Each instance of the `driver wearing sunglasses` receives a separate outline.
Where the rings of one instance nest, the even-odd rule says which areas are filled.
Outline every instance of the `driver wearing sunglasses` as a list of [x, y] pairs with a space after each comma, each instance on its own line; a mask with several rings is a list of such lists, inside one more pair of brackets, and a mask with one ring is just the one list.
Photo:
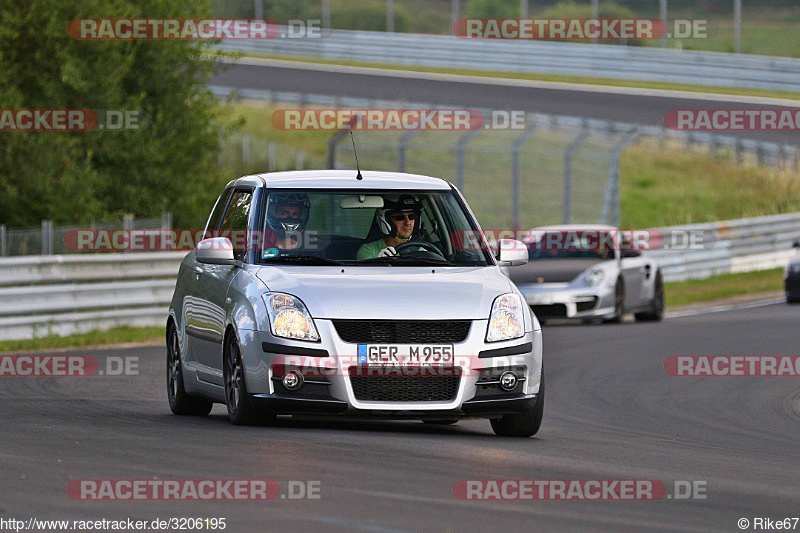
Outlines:
[[419, 203], [411, 196], [405, 195], [395, 202], [386, 201], [383, 209], [378, 209], [376, 213], [377, 226], [384, 235], [383, 238], [363, 245], [359, 248], [356, 258], [360, 260], [378, 257], [393, 257], [398, 255], [395, 247], [411, 240], [416, 221], [419, 216], [420, 208]]

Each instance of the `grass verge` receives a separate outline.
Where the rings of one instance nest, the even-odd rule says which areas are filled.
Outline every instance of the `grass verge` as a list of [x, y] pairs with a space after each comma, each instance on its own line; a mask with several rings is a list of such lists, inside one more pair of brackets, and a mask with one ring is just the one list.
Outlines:
[[32, 339], [0, 341], [0, 352], [35, 351], [53, 349], [78, 348], [111, 344], [158, 342], [163, 342], [165, 334], [164, 327], [135, 328], [131, 327], [120, 327], [104, 331], [94, 331], [82, 334], [61, 337], [54, 335]]
[[665, 303], [668, 308], [680, 305], [718, 300], [729, 297], [783, 290], [783, 268], [762, 271], [721, 275], [701, 280], [691, 280], [665, 283]]

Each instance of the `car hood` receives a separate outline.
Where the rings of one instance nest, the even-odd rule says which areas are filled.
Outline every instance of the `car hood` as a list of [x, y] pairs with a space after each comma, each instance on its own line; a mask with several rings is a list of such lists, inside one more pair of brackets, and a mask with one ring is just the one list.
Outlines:
[[257, 273], [258, 278], [272, 291], [289, 293], [298, 297], [304, 302], [313, 317], [320, 318], [395, 320], [488, 319], [492, 303], [497, 296], [512, 291], [509, 281], [497, 267], [386, 267], [382, 266], [358, 267], [327, 267], [283, 266], [279, 267], [261, 267]]
[[571, 258], [569, 259], [539, 259], [530, 261], [526, 264], [509, 268], [507, 272], [510, 278], [515, 284], [544, 283], [557, 283], [570, 282], [582, 273], [593, 266], [603, 262], [593, 258]]

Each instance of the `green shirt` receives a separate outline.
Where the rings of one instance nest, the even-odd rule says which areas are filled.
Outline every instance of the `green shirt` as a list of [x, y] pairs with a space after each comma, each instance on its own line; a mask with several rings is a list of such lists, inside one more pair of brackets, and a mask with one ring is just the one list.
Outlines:
[[378, 257], [380, 251], [387, 247], [383, 239], [377, 240], [363, 245], [358, 249], [356, 259], [359, 260], [374, 258]]

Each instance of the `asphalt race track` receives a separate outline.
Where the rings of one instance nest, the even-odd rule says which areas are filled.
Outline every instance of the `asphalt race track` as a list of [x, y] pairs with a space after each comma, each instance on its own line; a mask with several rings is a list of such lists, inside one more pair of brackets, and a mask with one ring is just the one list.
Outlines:
[[[496, 438], [487, 421], [464, 421], [454, 426], [431, 426], [416, 422], [358, 422], [280, 419], [275, 427], [234, 427], [220, 405], [206, 419], [170, 415], [164, 388], [165, 349], [160, 346], [79, 351], [97, 358], [102, 369], [108, 357], [139, 357], [139, 375], [122, 377], [104, 375], [83, 378], [5, 377], [0, 392], [0, 465], [0, 518], [99, 519], [193, 517], [227, 517], [227, 531], [576, 531], [738, 531], [737, 519], [797, 517], [800, 510], [800, 379], [793, 377], [670, 377], [662, 366], [669, 355], [796, 355], [800, 344], [800, 306], [775, 305], [671, 319], [657, 324], [583, 325], [547, 325], [544, 330], [547, 400], [543, 427], [534, 439]], [[278, 482], [285, 493], [289, 480], [320, 481], [320, 499], [259, 502], [74, 501], [66, 494], [72, 479], [156, 479], [270, 479]], [[675, 480], [705, 482], [706, 499], [645, 501], [461, 501], [453, 495], [453, 485], [460, 479], [662, 479], [670, 494]]]
[[[507, 110], [516, 110], [577, 116], [647, 125], [663, 126], [664, 115], [672, 109], [776, 109], [775, 103], [754, 103], [746, 98], [726, 97], [717, 95], [701, 97], [680, 93], [678, 97], [659, 95], [652, 91], [642, 91], [605, 87], [595, 90], [586, 86], [575, 85], [559, 88], [540, 87], [517, 80], [497, 82], [491, 78], [474, 78], [470, 82], [431, 78], [427, 73], [413, 73], [409, 78], [402, 73], [332, 66], [309, 67], [297, 62], [276, 62], [247, 58], [247, 62], [258, 62], [264, 64], [230, 64], [212, 80], [212, 84], [231, 87], [357, 97], [361, 97]], [[722, 134], [783, 144], [800, 145], [800, 131], [727, 131]], [[800, 103], [794, 103], [793, 109], [800, 107]]]

